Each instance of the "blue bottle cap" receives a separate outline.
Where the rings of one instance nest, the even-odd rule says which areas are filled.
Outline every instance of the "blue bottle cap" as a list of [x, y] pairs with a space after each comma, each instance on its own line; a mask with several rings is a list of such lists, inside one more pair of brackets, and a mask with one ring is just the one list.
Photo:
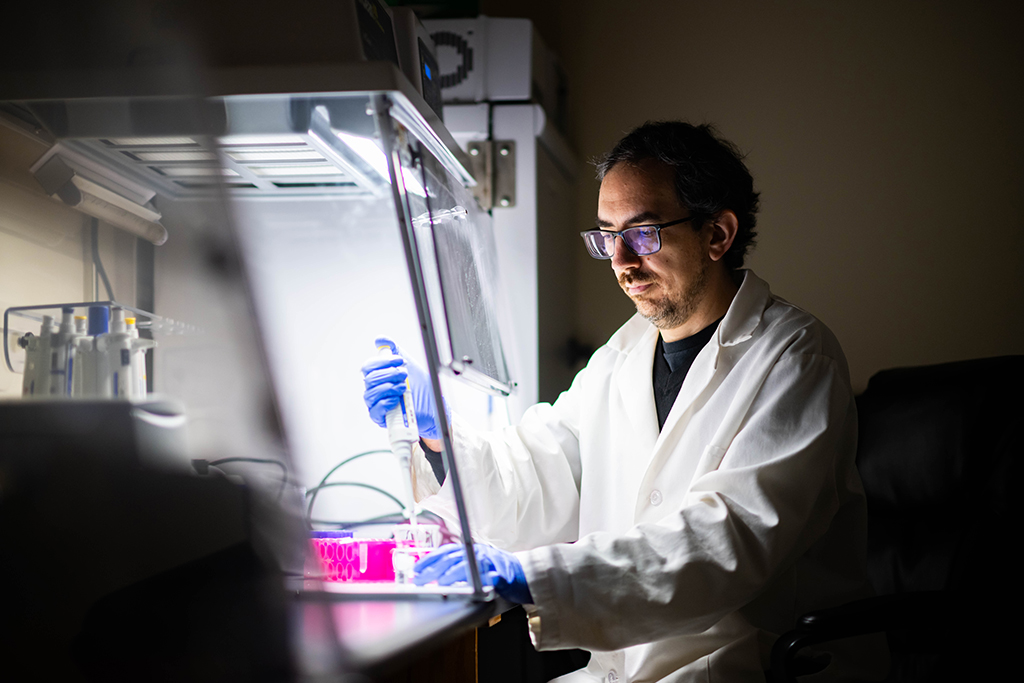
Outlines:
[[110, 314], [109, 309], [105, 306], [91, 306], [88, 311], [88, 334], [94, 336], [107, 333], [109, 330], [109, 320]]
[[350, 530], [314, 530], [310, 532], [310, 538], [316, 539], [317, 538], [353, 538], [354, 532]]

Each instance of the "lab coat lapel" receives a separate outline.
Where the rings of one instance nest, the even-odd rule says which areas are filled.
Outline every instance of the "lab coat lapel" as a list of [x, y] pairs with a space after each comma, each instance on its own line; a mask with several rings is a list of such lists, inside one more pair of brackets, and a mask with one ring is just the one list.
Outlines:
[[698, 354], [686, 376], [661, 433], [658, 446], [668, 438], [676, 424], [706, 389], [717, 371], [723, 349], [748, 341], [760, 322], [770, 296], [768, 285], [749, 270], [744, 272], [744, 279], [723, 319], [711, 340]]
[[718, 355], [720, 347], [718, 343], [716, 335], [698, 354], [687, 373], [676, 399], [661, 431], [656, 448], [660, 448], [667, 439], [682, 416], [687, 413], [694, 401], [698, 398], [708, 385], [713, 377], [717, 365]]
[[[770, 297], [770, 292], [766, 283], [749, 270], [744, 273], [744, 280], [722, 322], [712, 339], [698, 354], [686, 376], [671, 410], [652, 450], [652, 455], [641, 485], [641, 491], [651, 487], [667, 459], [674, 453], [679, 442], [681, 432], [689, 418], [691, 408], [715, 378], [723, 349], [748, 341], [759, 324]], [[634, 519], [639, 520], [646, 503], [642, 497], [637, 500]], [[696, 466], [697, 453], [689, 467], [682, 470], [689, 472], [684, 485], [689, 486], [689, 478]]]
[[651, 325], [638, 343], [629, 350], [618, 371], [617, 383], [623, 402], [626, 413], [635, 433], [636, 455], [649, 459], [659, 433], [652, 381], [654, 352], [658, 334], [657, 328]]
[[[689, 409], [707, 387], [714, 376], [719, 348], [717, 339], [713, 339], [701, 351], [695, 359], [683, 382], [678, 395], [652, 450], [652, 455], [640, 485], [641, 492], [654, 488], [655, 481], [663, 469], [668, 458], [677, 455], [681, 432], [689, 418]], [[635, 502], [634, 521], [638, 523], [648, 505], [648, 499], [640, 494]], [[684, 463], [689, 466], [675, 472], [685, 473], [678, 483], [688, 487], [690, 477], [696, 465], [696, 457], [692, 463]]]

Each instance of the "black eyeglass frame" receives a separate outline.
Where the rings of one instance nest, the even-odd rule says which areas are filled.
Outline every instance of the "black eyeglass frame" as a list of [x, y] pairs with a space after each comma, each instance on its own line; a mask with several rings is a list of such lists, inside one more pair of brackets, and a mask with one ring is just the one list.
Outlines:
[[[632, 253], [637, 256], [645, 256], [654, 254], [661, 250], [662, 244], [660, 236], [660, 232], [665, 228], [693, 220], [696, 217], [692, 214], [685, 218], [658, 224], [650, 224], [631, 226], [619, 231], [604, 230], [599, 228], [583, 231], [580, 234], [584, 241], [590, 255], [594, 258], [600, 260], [609, 260], [613, 257], [614, 251], [611, 255], [605, 256], [595, 254], [586, 238], [588, 234], [600, 233], [606, 235], [611, 235], [620, 238], [625, 247]], [[623, 236], [622, 234], [632, 230], [656, 228], [657, 246], [654, 250], [641, 254], [629, 245], [628, 241]]]

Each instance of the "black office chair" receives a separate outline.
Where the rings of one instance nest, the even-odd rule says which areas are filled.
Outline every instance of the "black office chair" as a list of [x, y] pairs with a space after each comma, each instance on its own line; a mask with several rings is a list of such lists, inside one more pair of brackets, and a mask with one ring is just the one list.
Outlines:
[[1002, 680], [1011, 662], [1015, 663], [1020, 602], [1019, 569], [1013, 561], [1021, 534], [1020, 515], [1010, 501], [1010, 489], [1020, 484], [1022, 443], [1019, 438], [1024, 410], [1024, 356], [1009, 356], [878, 372], [857, 400], [860, 424], [857, 461], [867, 496], [869, 516], [868, 578], [878, 596], [802, 616], [796, 629], [780, 636], [772, 651], [772, 679], [789, 682], [802, 674], [797, 654], [802, 648], [861, 634], [886, 632], [892, 661], [888, 681]]

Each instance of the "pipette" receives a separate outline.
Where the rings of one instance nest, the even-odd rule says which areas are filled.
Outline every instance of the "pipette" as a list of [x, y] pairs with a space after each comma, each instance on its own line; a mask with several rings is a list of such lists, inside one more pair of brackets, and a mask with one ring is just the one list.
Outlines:
[[[419, 436], [411, 389], [408, 378], [406, 379], [404, 392], [397, 406], [388, 412], [385, 417], [389, 440], [392, 451], [398, 460], [404, 484], [406, 505], [405, 514], [411, 525], [415, 526], [417, 511], [413, 491], [410, 465], [413, 445], [419, 440]], [[396, 349], [390, 345], [385, 344], [378, 346], [378, 356], [395, 356]]]

